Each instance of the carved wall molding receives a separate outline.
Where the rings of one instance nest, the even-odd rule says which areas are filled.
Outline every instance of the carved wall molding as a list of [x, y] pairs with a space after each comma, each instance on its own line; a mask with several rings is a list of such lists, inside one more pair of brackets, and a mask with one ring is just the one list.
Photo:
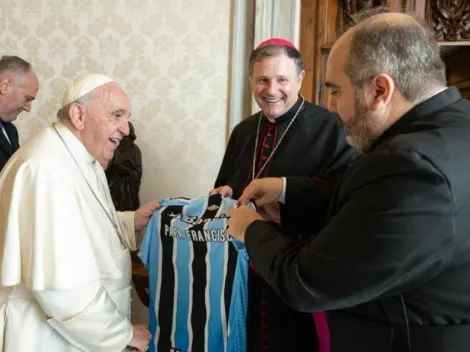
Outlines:
[[430, 0], [426, 2], [426, 19], [434, 33], [437, 40], [448, 41], [470, 40], [470, 0]]
[[360, 11], [366, 8], [369, 8], [388, 5], [389, 1], [385, 0], [340, 0], [337, 14], [336, 25], [336, 32], [338, 35], [342, 33], [350, 27], [353, 23], [352, 17]]

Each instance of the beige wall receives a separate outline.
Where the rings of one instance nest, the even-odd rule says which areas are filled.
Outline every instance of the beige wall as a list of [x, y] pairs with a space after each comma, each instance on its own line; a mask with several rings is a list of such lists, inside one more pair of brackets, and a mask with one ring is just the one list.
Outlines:
[[0, 54], [18, 54], [33, 63], [41, 81], [40, 92], [30, 114], [22, 114], [16, 124], [23, 142], [54, 120], [61, 94], [66, 84], [75, 74], [90, 71], [105, 73], [119, 81], [131, 96], [133, 108], [132, 120], [136, 128], [137, 144], [141, 147], [144, 161], [144, 171], [141, 195], [142, 201], [164, 196], [199, 196], [207, 193], [215, 178], [225, 147], [225, 134], [227, 121], [231, 0], [12, 0], [0, 0]]

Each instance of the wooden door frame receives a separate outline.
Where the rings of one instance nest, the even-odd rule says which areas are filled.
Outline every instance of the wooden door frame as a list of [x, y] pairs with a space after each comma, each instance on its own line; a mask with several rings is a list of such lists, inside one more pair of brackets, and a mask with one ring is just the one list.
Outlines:
[[303, 59], [305, 74], [301, 90], [301, 94], [305, 97], [306, 100], [316, 104], [316, 97], [317, 91], [316, 84], [318, 75], [317, 68], [317, 53], [316, 53], [318, 38], [318, 20], [319, 16], [317, 16], [320, 3], [321, 0], [301, 0], [300, 19], [299, 42], [299, 50]]
[[338, 0], [302, 0], [300, 12], [299, 49], [303, 57], [305, 72], [305, 76], [301, 92], [308, 101], [316, 104], [320, 104], [325, 100], [318, 95], [324, 90], [321, 89], [324, 82], [322, 82], [322, 57], [324, 53], [328, 53], [334, 41], [335, 35], [336, 12], [338, 7]]

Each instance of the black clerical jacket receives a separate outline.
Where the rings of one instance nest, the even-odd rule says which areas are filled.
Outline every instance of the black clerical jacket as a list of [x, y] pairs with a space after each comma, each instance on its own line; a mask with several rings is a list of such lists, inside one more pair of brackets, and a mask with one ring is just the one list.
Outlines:
[[[333, 198], [330, 221], [314, 241], [306, 245], [299, 244], [279, 235], [278, 231], [262, 221], [252, 223], [246, 233], [246, 246], [250, 257], [260, 273], [289, 305], [302, 311], [331, 310], [328, 315], [332, 341], [332, 352], [376, 352], [380, 351], [409, 352], [463, 352], [470, 349], [470, 102], [461, 98], [456, 88], [451, 87], [416, 106], [383, 134], [374, 147], [347, 171]], [[308, 227], [312, 211], [317, 211], [314, 196], [315, 185], [309, 179], [287, 178], [286, 206], [297, 210], [289, 215]]]
[[9, 138], [9, 142], [6, 138], [0, 126], [0, 171], [1, 171], [9, 159], [13, 154], [19, 147], [18, 137], [18, 133], [16, 127], [12, 123], [8, 122], [2, 122], [2, 123]]

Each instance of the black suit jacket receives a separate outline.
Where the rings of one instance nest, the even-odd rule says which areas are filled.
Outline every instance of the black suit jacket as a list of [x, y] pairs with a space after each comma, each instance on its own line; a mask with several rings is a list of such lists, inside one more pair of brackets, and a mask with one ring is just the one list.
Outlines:
[[12, 123], [8, 122], [3, 122], [4, 127], [10, 140], [11, 144], [9, 143], [0, 127], [0, 171], [1, 171], [9, 159], [13, 154], [19, 147], [18, 132], [16, 127]]
[[[301, 311], [332, 310], [329, 316], [333, 352], [354, 351], [368, 352], [377, 351], [408, 352], [411, 341], [411, 351], [442, 352], [467, 352], [470, 333], [470, 102], [462, 98], [457, 90], [451, 87], [415, 107], [383, 134], [374, 147], [347, 171], [333, 198], [329, 223], [314, 241], [306, 245], [299, 245], [278, 234], [277, 230], [260, 221], [253, 223], [246, 232], [246, 245], [250, 258], [262, 274], [288, 304]], [[315, 209], [313, 193], [308, 191], [311, 180], [287, 178], [286, 206], [297, 208], [297, 221], [307, 223], [311, 220], [310, 207]]]

